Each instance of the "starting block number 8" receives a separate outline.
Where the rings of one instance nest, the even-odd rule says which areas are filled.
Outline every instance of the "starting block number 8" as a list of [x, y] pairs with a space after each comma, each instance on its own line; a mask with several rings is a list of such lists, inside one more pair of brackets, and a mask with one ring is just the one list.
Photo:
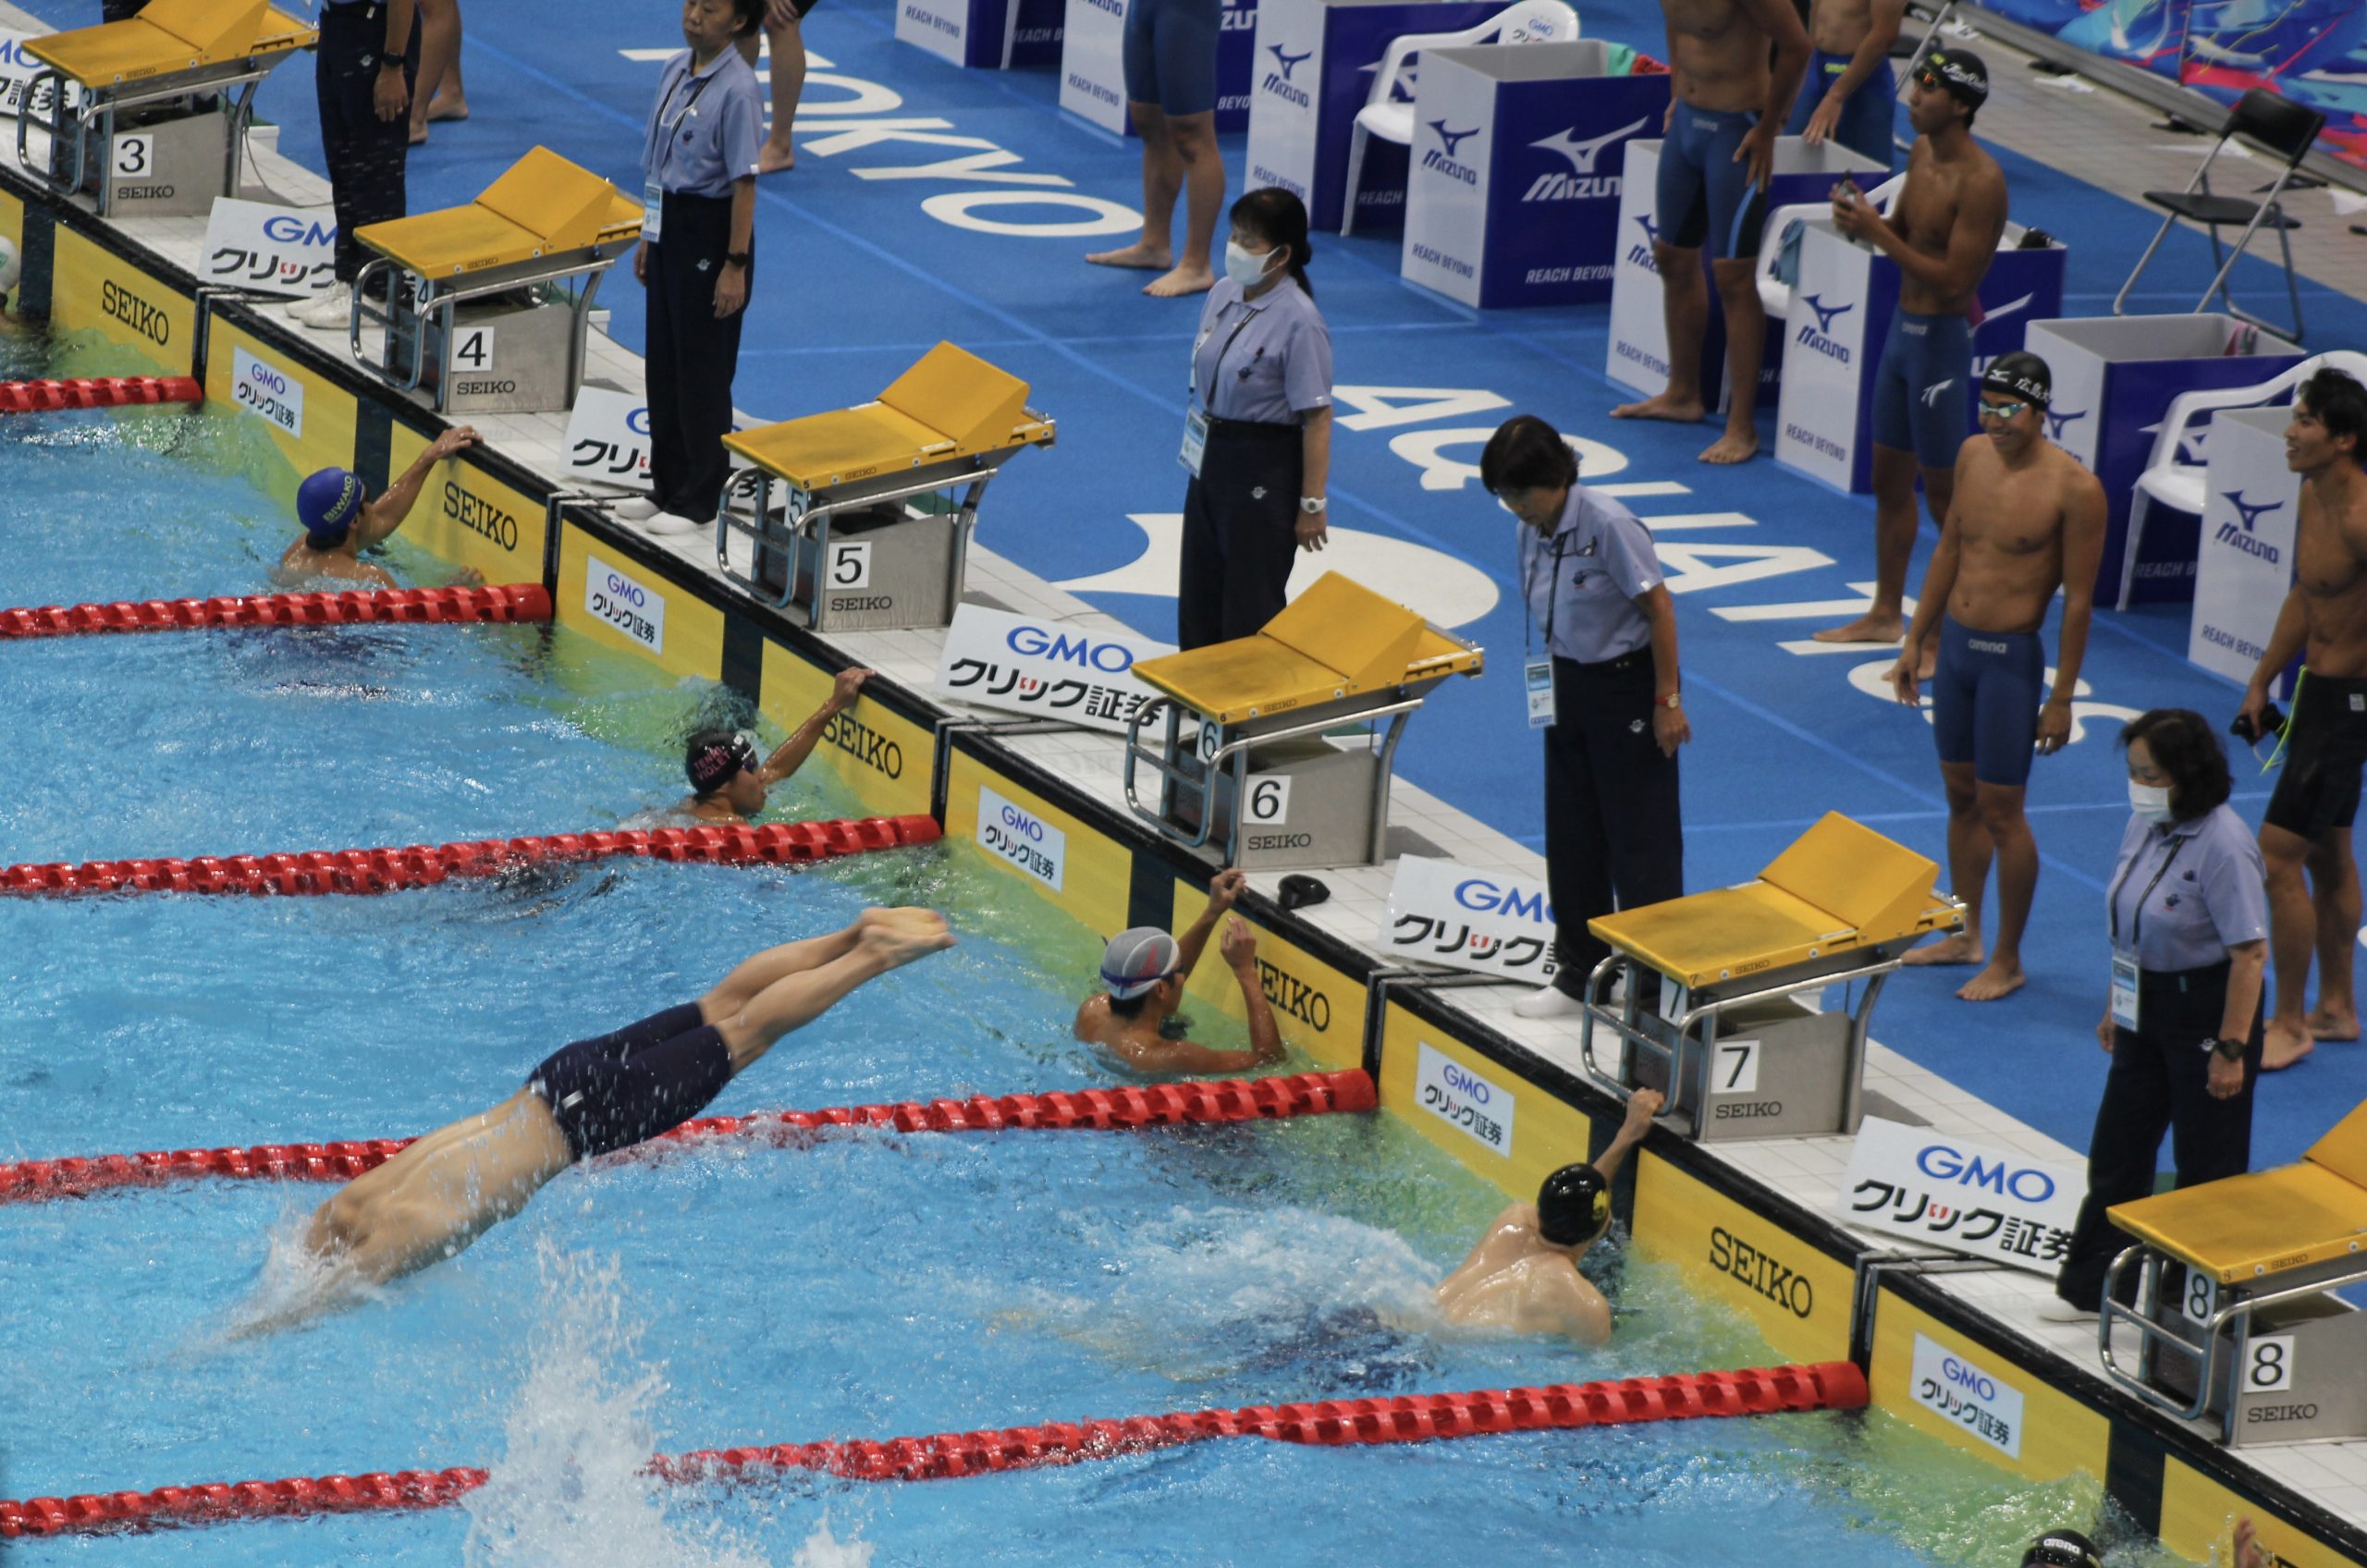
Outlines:
[[2281, 1335], [2254, 1339], [2249, 1342], [2244, 1389], [2246, 1393], [2260, 1393], [2287, 1390], [2291, 1386], [2295, 1366], [2295, 1336]]
[[151, 174], [153, 169], [153, 135], [145, 133], [134, 134], [118, 134], [114, 141], [114, 172], [120, 176], [138, 176]]
[[2183, 1307], [2184, 1315], [2189, 1320], [2199, 1324], [2207, 1322], [2216, 1309], [2214, 1280], [2197, 1270], [2189, 1270], [2187, 1276]]

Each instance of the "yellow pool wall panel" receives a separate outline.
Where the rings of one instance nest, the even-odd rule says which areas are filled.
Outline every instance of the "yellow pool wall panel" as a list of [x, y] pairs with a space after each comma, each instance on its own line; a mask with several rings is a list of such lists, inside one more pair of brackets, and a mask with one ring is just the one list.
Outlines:
[[723, 664], [723, 612], [692, 590], [681, 586], [570, 522], [564, 524], [557, 586], [553, 595], [554, 619], [560, 626], [583, 634], [604, 646], [637, 655], [674, 677], [719, 681]]
[[[1361, 1067], [1367, 1008], [1367, 986], [1245, 913], [1235, 912], [1256, 932], [1260, 990], [1271, 1009], [1281, 1037], [1297, 1058], [1310, 1059], [1327, 1072]], [[1185, 989], [1192, 1010], [1206, 1010], [1245, 1024], [1246, 1009], [1240, 985], [1218, 950], [1224, 928], [1220, 922], [1209, 937], [1204, 955]], [[1171, 931], [1180, 936], [1206, 909], [1206, 890], [1178, 878], [1174, 883]]]
[[2047, 1383], [2007, 1355], [1986, 1349], [1884, 1287], [1876, 1299], [1869, 1383], [1871, 1403], [1936, 1438], [2034, 1482], [2047, 1483], [2082, 1473], [2102, 1478], [2108, 1474], [2111, 1418]]
[[[92, 332], [129, 356], [125, 369], [112, 374], [136, 374], [129, 361], [145, 367], [144, 374], [188, 374], [193, 361], [196, 324], [194, 298], [61, 223], [55, 227], [49, 320], [55, 334]], [[21, 241], [21, 208], [15, 238]]]
[[1737, 1309], [1752, 1321], [1779, 1354], [1793, 1362], [1812, 1363], [1849, 1357], [1854, 1270], [1767, 1216], [1754, 1212], [1650, 1150], [1638, 1150], [1631, 1231], [1634, 1243], [1643, 1255], [1675, 1265], [1695, 1292]]
[[233, 454], [261, 454], [260, 460], [243, 465], [247, 476], [289, 510], [292, 539], [294, 493], [303, 478], [322, 467], [350, 467], [355, 461], [358, 405], [354, 395], [324, 374], [312, 371], [296, 356], [271, 346], [231, 323], [215, 319], [210, 324], [204, 391], [208, 406], [229, 418]]
[[988, 763], [956, 747], [950, 756], [943, 827], [946, 840], [975, 846], [990, 863], [1104, 937], [1129, 927], [1133, 851], [1079, 816], [1067, 812]]
[[1587, 1113], [1475, 1050], [1393, 1001], [1386, 1009], [1378, 1091], [1380, 1109], [1396, 1114], [1509, 1198], [1533, 1201], [1544, 1176], [1564, 1165], [1589, 1158], [1591, 1121]]
[[2158, 1536], [2164, 1547], [2181, 1559], [2208, 1563], [2233, 1563], [2232, 1533], [2237, 1519], [2250, 1516], [2275, 1562], [2286, 1568], [2367, 1568], [2367, 1562], [2321, 1543], [2304, 1528], [2287, 1520], [2273, 1510], [2252, 1502], [2171, 1453], [2165, 1461]]
[[[935, 741], [931, 730], [905, 719], [880, 702], [859, 697], [852, 706], [828, 720], [803, 772], [821, 768], [837, 778], [856, 798], [868, 815], [929, 815]], [[792, 730], [820, 708], [833, 688], [833, 674], [768, 637], [763, 644], [758, 711], [785, 732]]]
[[[419, 499], [398, 536], [455, 565], [475, 570], [491, 584], [540, 583], [543, 574], [546, 525], [546, 507], [459, 454], [437, 462], [426, 476]], [[404, 472], [430, 445], [430, 437], [398, 423], [392, 431], [389, 453], [389, 478]]]

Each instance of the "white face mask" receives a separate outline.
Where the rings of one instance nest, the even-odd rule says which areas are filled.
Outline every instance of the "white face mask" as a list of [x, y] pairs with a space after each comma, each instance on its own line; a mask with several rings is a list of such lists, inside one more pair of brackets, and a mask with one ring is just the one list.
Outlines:
[[2136, 815], [2152, 823], [2165, 824], [2173, 819], [2170, 788], [2166, 787], [2148, 786], [2132, 780], [2128, 787], [2131, 808]]
[[1227, 240], [1225, 256], [1225, 269], [1227, 276], [1246, 289], [1255, 287], [1265, 279], [1268, 264], [1280, 251], [1280, 248], [1264, 253], [1252, 253], [1236, 242]]

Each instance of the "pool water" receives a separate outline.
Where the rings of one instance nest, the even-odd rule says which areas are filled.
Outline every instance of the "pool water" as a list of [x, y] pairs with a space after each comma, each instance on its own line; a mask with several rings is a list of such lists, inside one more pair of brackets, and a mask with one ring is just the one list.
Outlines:
[[[1777, 1359], [1738, 1317], [1688, 1299], [1674, 1271], [1601, 1246], [1588, 1263], [1624, 1311], [1609, 1349], [1425, 1333], [1427, 1292], [1500, 1205], [1499, 1195], [1393, 1118], [1343, 1117], [1142, 1133], [836, 1134], [790, 1146], [737, 1139], [570, 1170], [465, 1255], [300, 1330], [241, 1337], [324, 1185], [213, 1182], [0, 1210], [0, 1497], [478, 1463], [494, 1480], [459, 1508], [16, 1544], [10, 1562], [727, 1564], [1366, 1563], [1420, 1556], [1477, 1562], [2000, 1563], [2045, 1524], [2094, 1514], [2094, 1483], [2028, 1488], [1881, 1416], [1812, 1415], [1335, 1452], [1240, 1440], [972, 1481], [873, 1486], [821, 1478], [665, 1489], [635, 1473], [649, 1452], [1760, 1365]], [[948, 911], [961, 945], [865, 988], [742, 1075], [716, 1112], [1108, 1083], [1116, 1075], [1067, 1031], [1098, 954], [1091, 938], [957, 845], [782, 870], [617, 863], [377, 898], [0, 900], [0, 1158], [413, 1133], [498, 1101], [553, 1047], [693, 997], [754, 949], [842, 925], [869, 902], [920, 902]], [[681, 735], [730, 707], [715, 689], [663, 685], [565, 635], [525, 627], [70, 638], [0, 644], [0, 862], [402, 843], [608, 826], [678, 794]], [[254, 591], [289, 531], [242, 479], [185, 462], [206, 415], [43, 416], [0, 427], [0, 604]], [[840, 815], [850, 803], [802, 780], [776, 793], [777, 815]], [[396, 550], [399, 576], [435, 570]]]

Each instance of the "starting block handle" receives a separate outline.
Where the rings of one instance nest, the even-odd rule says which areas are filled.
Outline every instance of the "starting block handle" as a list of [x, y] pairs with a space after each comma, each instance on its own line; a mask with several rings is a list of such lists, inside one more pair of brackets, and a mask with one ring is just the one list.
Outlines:
[[[87, 158], [87, 143], [79, 128], [87, 116], [78, 117], [78, 132], [69, 138], [67, 133], [66, 74], [55, 67], [43, 66], [25, 81], [16, 129], [17, 160], [19, 167], [33, 173], [45, 188], [60, 196], [70, 196], [80, 190]], [[39, 168], [31, 162], [29, 138], [35, 122], [31, 105], [44, 83], [51, 89], [48, 116], [43, 127], [50, 140], [49, 157]], [[73, 148], [74, 171], [70, 178], [61, 181], [57, 170], [61, 151], [70, 139]]]
[[[1425, 698], [1414, 697], [1352, 715], [1343, 715], [1241, 737], [1225, 744], [1205, 760], [1195, 758], [1190, 768], [1177, 763], [1168, 755], [1144, 748], [1139, 740], [1143, 725], [1156, 713], [1171, 708], [1179, 715], [1184, 711], [1174, 698], [1157, 694], [1138, 707], [1129, 723], [1122, 762], [1122, 784], [1127, 803], [1136, 816], [1160, 830], [1163, 837], [1187, 849], [1205, 848], [1216, 824], [1213, 785], [1231, 763], [1257, 745], [1324, 734], [1346, 725], [1406, 716], [1422, 706]], [[1180, 836], [1164, 815], [1164, 788], [1161, 810], [1146, 808], [1135, 785], [1136, 760], [1147, 760], [1167, 784], [1184, 783], [1202, 790], [1199, 830], [1188, 839]], [[1236, 824], [1226, 863], [1232, 864], [1240, 839]], [[1242, 779], [1235, 777], [1235, 808], [1238, 812]], [[1376, 822], [1376, 838], [1385, 829], [1385, 824]]]

